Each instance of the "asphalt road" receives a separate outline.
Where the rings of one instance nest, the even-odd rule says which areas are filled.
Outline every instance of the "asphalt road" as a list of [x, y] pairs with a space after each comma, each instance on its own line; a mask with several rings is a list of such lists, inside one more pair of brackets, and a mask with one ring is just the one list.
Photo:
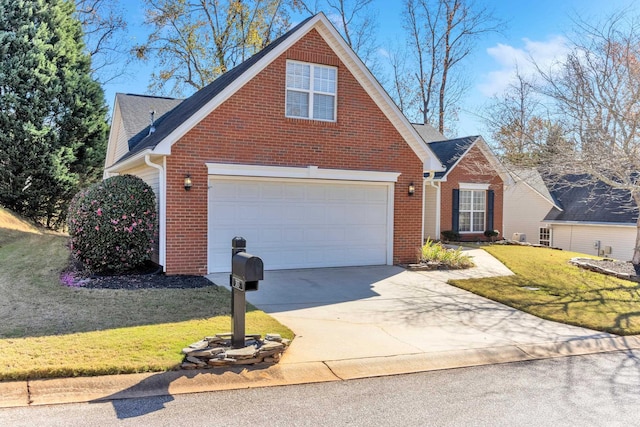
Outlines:
[[537, 426], [640, 426], [640, 350], [585, 356], [579, 356], [545, 360], [320, 384], [266, 388], [125, 400], [92, 404], [77, 404], [37, 407], [0, 409], [0, 426], [109, 426], [113, 425], [138, 426], [248, 426]]

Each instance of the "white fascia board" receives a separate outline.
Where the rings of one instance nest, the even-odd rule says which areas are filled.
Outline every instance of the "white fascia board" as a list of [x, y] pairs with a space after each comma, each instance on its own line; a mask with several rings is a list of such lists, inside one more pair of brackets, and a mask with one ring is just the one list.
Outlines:
[[152, 154], [156, 154], [150, 149], [146, 149], [119, 163], [117, 163], [105, 169], [105, 173], [117, 173], [124, 169], [128, 169], [139, 164], [145, 163], [145, 156]]
[[503, 181], [504, 185], [509, 185], [512, 183], [513, 179], [511, 175], [507, 169], [497, 157], [482, 136], [479, 136], [476, 142], [478, 142], [478, 146], [481, 151], [487, 159], [490, 164], [492, 165]]
[[154, 153], [164, 155], [171, 155], [171, 146], [219, 106], [233, 95], [241, 88], [304, 36], [316, 25], [322, 15], [318, 15], [307, 23], [297, 31], [297, 35], [289, 37], [251, 67], [213, 98], [182, 124], [160, 142], [154, 149]]
[[289, 37], [221, 92], [170, 134], [154, 148], [154, 153], [164, 155], [171, 155], [171, 146], [208, 115], [266, 67], [313, 29], [317, 30], [365, 90], [372, 98], [416, 154], [423, 162], [424, 170], [444, 171], [443, 167], [433, 153], [375, 78], [344, 40], [323, 13], [319, 13], [298, 30], [296, 34]]
[[378, 106], [388, 119], [409, 145], [417, 156], [423, 161], [423, 171], [445, 171], [444, 167], [411, 124], [370, 71], [355, 53], [346, 43], [342, 37], [324, 15], [320, 14], [320, 18], [325, 25], [316, 29], [334, 51], [356, 79]]
[[442, 181], [447, 181], [447, 176], [451, 171], [455, 169], [462, 160], [470, 151], [476, 144], [479, 138], [476, 138], [469, 146], [465, 151], [456, 161], [446, 172], [441, 180]]
[[[524, 179], [513, 172], [509, 172], [512, 177], [511, 179], [514, 185], [518, 185], [520, 182], [526, 186], [537, 195], [546, 201], [551, 207], [563, 212], [565, 210], [559, 206], [552, 200], [548, 197], [543, 194], [530, 184]], [[515, 174], [515, 178], [513, 177]]]
[[396, 182], [401, 173], [393, 172], [370, 171], [354, 170], [332, 169], [323, 169], [316, 166], [300, 167], [287, 167], [252, 165], [218, 163], [206, 163], [209, 175], [273, 178], [321, 179], [326, 180], [360, 181], [375, 182]]
[[571, 221], [560, 221], [556, 220], [552, 221], [545, 221], [544, 219], [541, 223], [550, 225], [573, 226], [587, 226], [606, 227], [625, 228], [629, 228], [636, 229], [637, 225], [634, 223], [617, 223], [595, 222]]

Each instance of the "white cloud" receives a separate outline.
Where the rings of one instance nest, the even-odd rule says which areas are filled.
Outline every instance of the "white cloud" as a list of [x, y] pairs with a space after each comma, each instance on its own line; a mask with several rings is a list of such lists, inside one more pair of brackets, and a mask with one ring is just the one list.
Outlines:
[[516, 67], [521, 75], [530, 76], [534, 74], [536, 69], [534, 63], [543, 70], [548, 70], [556, 65], [568, 52], [567, 40], [561, 36], [554, 36], [545, 41], [536, 41], [524, 38], [522, 47], [516, 47], [505, 44], [498, 44], [487, 49], [487, 53], [498, 65], [497, 69], [486, 74], [483, 83], [478, 85], [479, 91], [486, 96], [492, 96], [503, 92], [509, 84], [515, 81]]

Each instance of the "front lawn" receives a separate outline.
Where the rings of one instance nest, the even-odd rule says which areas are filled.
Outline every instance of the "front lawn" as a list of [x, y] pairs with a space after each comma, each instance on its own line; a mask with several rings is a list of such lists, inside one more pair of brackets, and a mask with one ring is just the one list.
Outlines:
[[640, 284], [592, 272], [571, 265], [567, 262], [574, 257], [585, 257], [585, 254], [542, 248], [522, 246], [493, 245], [483, 248], [502, 262], [516, 274], [512, 276], [449, 281], [453, 285], [537, 316], [546, 319], [622, 335], [640, 334]]
[[[191, 289], [142, 289], [134, 290], [88, 289], [63, 286], [58, 277], [68, 263], [67, 237], [0, 227], [0, 345], [0, 380], [172, 370], [182, 361], [182, 348], [207, 336], [231, 331], [230, 293], [226, 288], [210, 287]], [[247, 333], [263, 334], [273, 332], [288, 338], [294, 338], [291, 331], [261, 311], [249, 306], [245, 325]], [[7, 213], [0, 210], [0, 217]]]

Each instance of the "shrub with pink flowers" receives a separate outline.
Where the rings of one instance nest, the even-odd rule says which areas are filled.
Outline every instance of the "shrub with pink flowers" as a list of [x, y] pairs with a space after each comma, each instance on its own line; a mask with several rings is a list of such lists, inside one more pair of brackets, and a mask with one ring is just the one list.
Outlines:
[[133, 269], [151, 258], [157, 235], [157, 220], [155, 196], [151, 187], [140, 178], [130, 175], [113, 176], [80, 192], [72, 199], [67, 219], [73, 256], [92, 272], [101, 273], [118, 273]]

